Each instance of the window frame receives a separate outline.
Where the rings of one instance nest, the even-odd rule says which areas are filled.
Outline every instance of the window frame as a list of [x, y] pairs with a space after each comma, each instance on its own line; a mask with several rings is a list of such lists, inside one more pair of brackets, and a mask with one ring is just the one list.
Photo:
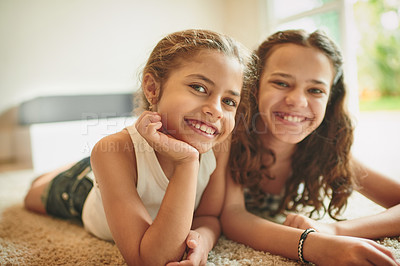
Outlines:
[[339, 23], [340, 41], [338, 44], [342, 52], [344, 60], [344, 65], [343, 65], [348, 92], [347, 95], [347, 105], [350, 112], [353, 116], [358, 117], [359, 113], [358, 87], [357, 76], [357, 65], [356, 50], [358, 41], [355, 26], [353, 12], [353, 4], [355, 0], [334, 0], [315, 8], [289, 16], [282, 18], [277, 18], [274, 16], [275, 4], [275, 0], [264, 0], [264, 10], [266, 10], [265, 16], [268, 19], [265, 21], [264, 30], [268, 36], [276, 31], [280, 25], [307, 17], [321, 14], [333, 11], [337, 12], [339, 17]]

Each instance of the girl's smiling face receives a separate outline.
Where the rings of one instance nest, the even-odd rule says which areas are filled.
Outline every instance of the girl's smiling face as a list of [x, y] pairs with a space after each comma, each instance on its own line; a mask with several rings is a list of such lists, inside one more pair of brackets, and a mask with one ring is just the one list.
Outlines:
[[287, 143], [295, 144], [300, 142], [320, 125], [325, 115], [326, 108], [329, 98], [330, 90], [334, 74], [334, 69], [332, 64], [328, 57], [318, 50], [314, 48], [309, 48], [294, 44], [284, 44], [274, 49], [267, 60], [262, 74], [260, 78], [260, 85], [258, 97], [258, 103], [261, 119], [258, 119], [258, 129], [261, 134], [265, 133], [277, 140]]
[[236, 111], [240, 101], [240, 97], [243, 81], [243, 68], [237, 59], [225, 55], [219, 52], [204, 50], [186, 60], [179, 61], [179, 67], [171, 71], [166, 82], [162, 85], [160, 98], [156, 105], [156, 110], [162, 117], [163, 130], [175, 138], [186, 142], [196, 148], [200, 153], [204, 153], [211, 148], [217, 143], [221, 142], [227, 138], [234, 128]]

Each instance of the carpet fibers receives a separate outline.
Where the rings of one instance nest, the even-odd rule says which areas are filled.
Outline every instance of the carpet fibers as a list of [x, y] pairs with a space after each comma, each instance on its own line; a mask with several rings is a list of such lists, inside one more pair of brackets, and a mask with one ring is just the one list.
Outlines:
[[[31, 179], [27, 172], [16, 174], [0, 175], [0, 265], [126, 265], [115, 244], [100, 240], [86, 232], [81, 225], [29, 212], [22, 207], [22, 200]], [[229, 240], [222, 236], [215, 247], [210, 253], [207, 265], [298, 265], [297, 261], [287, 259], [279, 256], [257, 251]], [[367, 210], [377, 211], [381, 210], [369, 202], [362, 202], [357, 197], [351, 203], [346, 213], [351, 213], [346, 217], [356, 217], [363, 213], [371, 213]], [[395, 238], [385, 238], [378, 242], [390, 248], [398, 260], [400, 260], [400, 237]]]

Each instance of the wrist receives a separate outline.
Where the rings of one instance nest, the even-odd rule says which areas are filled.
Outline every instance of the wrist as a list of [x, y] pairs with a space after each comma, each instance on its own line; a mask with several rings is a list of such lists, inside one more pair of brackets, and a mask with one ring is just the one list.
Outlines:
[[177, 161], [174, 164], [175, 169], [183, 169], [187, 170], [193, 168], [198, 168], [199, 166], [199, 159], [193, 158], [188, 158], [183, 160]]
[[335, 259], [337, 255], [337, 249], [336, 251], [337, 246], [333, 243], [337, 237], [328, 234], [318, 233], [312, 233], [308, 234], [307, 240], [303, 246], [303, 258], [308, 261], [317, 265], [321, 264], [329, 260]]
[[334, 235], [346, 235], [344, 228], [342, 225], [343, 225], [343, 222], [336, 222], [332, 224], [333, 231], [332, 229], [332, 231]]
[[304, 250], [305, 242], [309, 234], [317, 232], [316, 231], [316, 230], [312, 228], [309, 228], [305, 230], [300, 237], [298, 245], [298, 254], [299, 260], [303, 263], [310, 263], [309, 261], [305, 259], [304, 254]]
[[178, 165], [185, 164], [183, 165], [189, 164], [187, 165], [194, 164], [199, 164], [200, 158], [200, 157], [199, 153], [196, 153], [195, 152], [188, 154], [186, 157], [177, 161], [176, 160], [176, 165]]
[[189, 175], [195, 175], [197, 176], [199, 168], [199, 160], [188, 160], [186, 161], [182, 161], [174, 165], [174, 175], [181, 175], [186, 177]]

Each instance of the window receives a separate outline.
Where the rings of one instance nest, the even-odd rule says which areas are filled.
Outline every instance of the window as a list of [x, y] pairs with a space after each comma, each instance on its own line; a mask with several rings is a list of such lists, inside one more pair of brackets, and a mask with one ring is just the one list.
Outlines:
[[354, 114], [358, 114], [358, 93], [357, 84], [356, 45], [358, 42], [354, 29], [353, 14], [352, 8], [353, 2], [348, 0], [265, 0], [268, 14], [268, 18], [266, 30], [268, 35], [279, 30], [292, 29], [303, 29], [309, 32], [315, 31], [317, 29], [323, 30], [327, 35], [335, 41], [342, 51], [345, 63], [344, 65], [345, 77], [349, 89], [348, 94], [348, 102], [350, 111]]
[[340, 12], [341, 8], [340, 1], [330, 0], [307, 0], [303, 1], [293, 0], [272, 0], [274, 1], [269, 1], [273, 8], [272, 19], [270, 22], [275, 30], [280, 30], [292, 28], [301, 28], [311, 32], [318, 28], [323, 30], [339, 44], [341, 40], [339, 28], [340, 28]]
[[357, 50], [358, 74], [360, 97], [364, 102], [381, 98], [397, 98], [397, 101], [380, 102], [386, 106], [394, 104], [400, 105], [400, 53], [399, 49], [400, 45], [400, 0], [386, 0], [382, 1], [362, 0], [358, 0], [354, 5], [354, 12], [355, 20], [360, 37], [359, 46]]

